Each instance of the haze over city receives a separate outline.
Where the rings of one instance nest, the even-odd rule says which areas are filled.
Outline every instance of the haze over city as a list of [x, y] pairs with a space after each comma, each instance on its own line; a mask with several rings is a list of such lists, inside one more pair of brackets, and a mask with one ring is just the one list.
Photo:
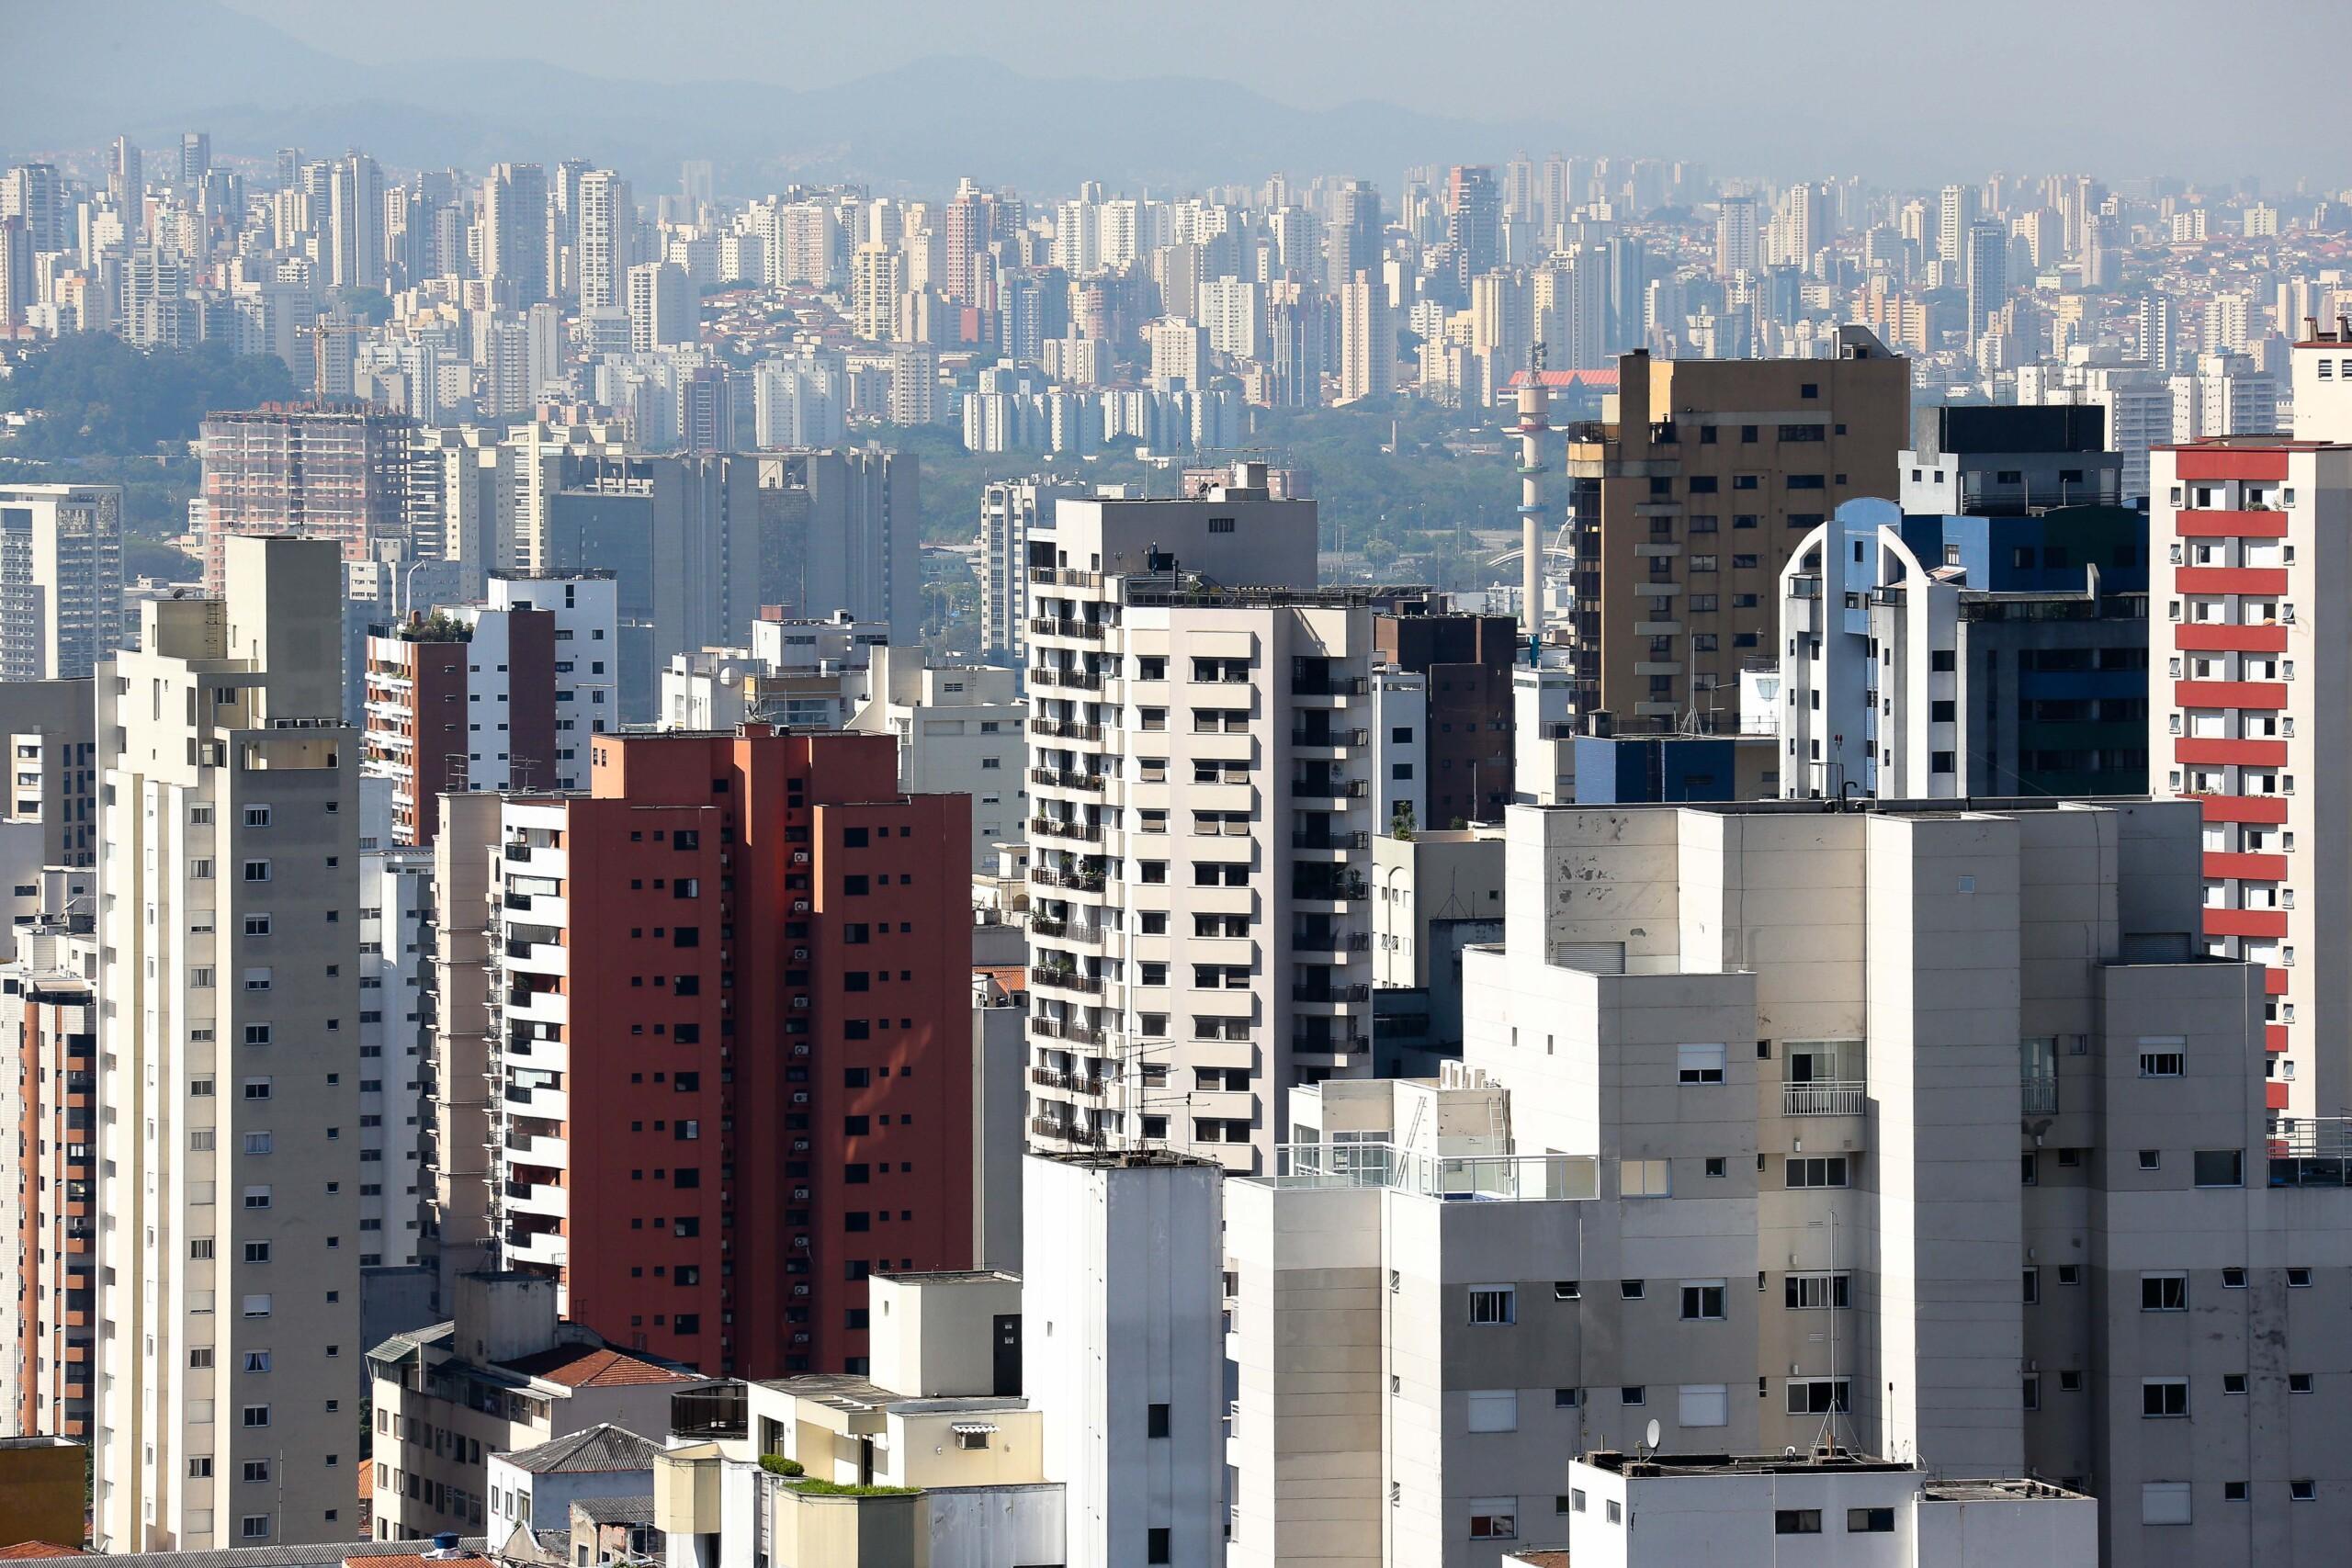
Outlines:
[[2352, 181], [2332, 13], [2320, 7], [1531, 6], [614, 4], [111, 0], [0, 16], [0, 1561], [42, 1568], [1689, 1568], [2335, 1567], [2352, 1523]]

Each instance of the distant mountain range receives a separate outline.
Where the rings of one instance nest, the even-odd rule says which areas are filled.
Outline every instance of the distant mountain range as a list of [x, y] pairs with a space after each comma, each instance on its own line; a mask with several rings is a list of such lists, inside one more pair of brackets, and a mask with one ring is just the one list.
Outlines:
[[393, 167], [482, 166], [493, 161], [582, 157], [623, 170], [647, 197], [673, 188], [679, 160], [713, 160], [722, 192], [766, 191], [790, 181], [864, 181], [882, 189], [943, 192], [962, 174], [1044, 193], [1098, 178], [1133, 193], [1263, 178], [1273, 171], [1360, 175], [1392, 191], [1399, 170], [1415, 162], [1490, 161], [1556, 144], [1562, 130], [1481, 123], [1367, 102], [1322, 110], [1295, 109], [1229, 83], [1188, 78], [1043, 80], [977, 58], [933, 58], [860, 80], [803, 91], [749, 82], [635, 83], [526, 61], [454, 58], [429, 65], [367, 66], [326, 53], [210, 0], [112, 0], [90, 12], [62, 6], [12, 11], [12, 51], [20, 63], [0, 102], [0, 157], [86, 149], [129, 132], [152, 150], [175, 144], [183, 130], [207, 130], [220, 156], [264, 155], [288, 144], [322, 157], [356, 146]]

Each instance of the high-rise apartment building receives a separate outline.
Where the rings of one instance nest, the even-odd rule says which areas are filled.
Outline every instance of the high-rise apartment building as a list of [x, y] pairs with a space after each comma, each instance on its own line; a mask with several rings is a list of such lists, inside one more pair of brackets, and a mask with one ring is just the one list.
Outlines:
[[405, 541], [413, 419], [373, 405], [322, 401], [266, 405], [257, 410], [209, 413], [200, 424], [208, 592], [222, 592], [228, 537], [240, 535], [288, 535], [331, 539], [347, 562], [369, 561], [400, 550]]
[[8, 1260], [10, 1280], [0, 1294], [0, 1427], [17, 1437], [40, 1433], [89, 1443], [95, 1383], [97, 1213], [94, 1206], [98, 958], [92, 873], [41, 874], [39, 908], [22, 915], [14, 930], [16, 955], [0, 969], [0, 1107], [15, 1134], [0, 1145], [0, 1178], [13, 1196], [0, 1228], [0, 1255]]
[[0, 744], [6, 744], [11, 778], [6, 795], [0, 795], [0, 824], [39, 826], [41, 831], [37, 852], [24, 857], [35, 867], [88, 867], [95, 863], [98, 840], [97, 809], [98, 797], [94, 690], [91, 679], [0, 682]]
[[576, 213], [571, 214], [576, 233], [577, 293], [582, 311], [623, 308], [627, 302], [627, 278], [634, 259], [632, 245], [638, 216], [628, 183], [608, 168], [581, 174], [577, 181]]
[[[1397, 748], [1402, 765], [1420, 775], [1412, 797], [1423, 804], [1416, 823], [1422, 829], [1445, 829], [1453, 822], [1498, 820], [1513, 792], [1512, 669], [1521, 643], [1513, 616], [1421, 610], [1376, 614], [1373, 629], [1376, 661], [1385, 669], [1408, 671], [1423, 678], [1415, 716], [1420, 735], [1401, 742], [1391, 733], [1385, 744]], [[1392, 817], [1383, 814], [1376, 830], [1388, 830]], [[1391, 775], [1380, 787], [1397, 783], [1391, 761]]]
[[1715, 270], [1719, 277], [1729, 279], [1743, 274], [1755, 275], [1761, 266], [1761, 243], [1756, 198], [1748, 196], [1731, 196], [1721, 198], [1716, 212]]
[[1324, 265], [1321, 278], [1326, 294], [1336, 298], [1363, 273], [1379, 278], [1385, 246], [1385, 228], [1378, 193], [1368, 182], [1351, 179], [1344, 181], [1330, 194], [1323, 228]]
[[1340, 287], [1338, 297], [1340, 318], [1340, 357], [1337, 403], [1386, 399], [1395, 392], [1397, 344], [1386, 286], [1377, 272], [1361, 273]]
[[1057, 507], [1062, 500], [1083, 497], [1088, 487], [1076, 482], [1034, 475], [1026, 479], [991, 480], [983, 486], [978, 542], [981, 584], [981, 654], [990, 660], [1020, 665], [1025, 659], [1030, 538], [1052, 532]]
[[1939, 194], [1935, 237], [1935, 255], [1949, 267], [1958, 269], [1964, 265], [1970, 231], [1978, 216], [1978, 193], [1973, 186], [1954, 184], [1943, 186]]
[[2301, 1118], [2335, 1115], [2352, 1094], [2352, 1058], [2342, 1043], [2352, 1023], [2352, 982], [2331, 954], [2331, 925], [2352, 874], [2345, 753], [2352, 733], [2332, 694], [2352, 677], [2335, 614], [2352, 562], [2346, 550], [2346, 521], [2352, 518], [2352, 448], [2323, 431], [2317, 438], [2249, 437], [2161, 447], [2151, 455], [2150, 765], [2154, 790], [2199, 799], [2205, 821], [2203, 939], [2209, 952], [2265, 965], [2272, 1111]]
[[337, 288], [382, 288], [386, 284], [385, 186], [381, 170], [373, 158], [354, 152], [334, 164], [331, 179], [327, 237], [328, 280]]
[[98, 862], [101, 1016], [97, 1078], [97, 1352], [93, 1510], [95, 1540], [108, 1550], [200, 1549], [348, 1538], [355, 1529], [360, 1355], [359, 908], [356, 735], [339, 721], [341, 559], [328, 541], [237, 537], [226, 546], [228, 595], [146, 604], [140, 647], [100, 667], [97, 687], [107, 852]]
[[141, 151], [134, 140], [128, 135], [118, 137], [110, 148], [107, 168], [107, 186], [108, 198], [123, 217], [127, 233], [135, 235], [142, 225], [145, 186]]
[[486, 601], [381, 627], [368, 638], [364, 773], [390, 781], [390, 829], [396, 843], [430, 845], [438, 817], [438, 797], [446, 792], [571, 791], [588, 784], [588, 738], [619, 727], [616, 581], [609, 573], [576, 572], [538, 576], [501, 573], [491, 576]]
[[98, 661], [111, 656], [122, 640], [121, 489], [111, 485], [37, 484], [0, 486], [0, 682], [86, 678]]
[[896, 337], [895, 323], [903, 272], [903, 257], [896, 248], [876, 243], [862, 243], [855, 248], [851, 256], [851, 310], [854, 333], [860, 340], [887, 343]]
[[1624, 355], [1599, 426], [1572, 432], [1566, 453], [1576, 537], [1575, 609], [1569, 647], [1577, 716], [1606, 711], [1619, 729], [1734, 728], [1741, 660], [1766, 657], [1774, 636], [1778, 574], [1797, 544], [1847, 498], [1896, 492], [1896, 456], [1909, 439], [1909, 363], [1890, 354], [1866, 327], [1841, 327], [1835, 358], [1728, 362], [1654, 360], [1645, 351]]
[[503, 1266], [557, 1277], [565, 1314], [625, 1343], [720, 1372], [864, 1371], [868, 1269], [959, 1268], [969, 1264], [970, 940], [967, 800], [899, 794], [895, 745], [887, 737], [781, 733], [756, 725], [736, 733], [610, 736], [596, 740], [587, 795], [506, 797], [498, 819], [492, 975], [490, 1211]]
[[1186, 500], [1064, 500], [1052, 536], [1031, 541], [1031, 1135], [1042, 1147], [1153, 1145], [1190, 1151], [1239, 1170], [1266, 1169], [1290, 1085], [1367, 1070], [1369, 955], [1355, 942], [1369, 867], [1371, 619], [1364, 596], [1317, 591], [1315, 503], [1270, 496], [1263, 465], [1243, 463], [1229, 482]]
[[535, 164], [494, 164], [483, 185], [481, 275], [492, 283], [493, 291], [508, 308], [525, 308], [550, 298], [548, 242], [549, 213], [548, 182], [544, 166]]
[[1475, 278], [1495, 268], [1500, 262], [1500, 193], [1492, 167], [1455, 165], [1449, 171], [1446, 193], [1447, 241], [1455, 246], [1459, 283], [1465, 288]]
[[669, 346], [696, 343], [699, 338], [699, 310], [686, 270], [673, 262], [650, 262], [631, 266], [628, 275], [628, 303], [632, 351], [640, 353]]
[[1996, 222], [1981, 220], [1970, 223], [1964, 236], [1963, 270], [1967, 316], [1966, 335], [1972, 345], [1977, 335], [1987, 331], [1987, 319], [2000, 310], [2008, 294], [2007, 265], [2008, 237], [2006, 226]]

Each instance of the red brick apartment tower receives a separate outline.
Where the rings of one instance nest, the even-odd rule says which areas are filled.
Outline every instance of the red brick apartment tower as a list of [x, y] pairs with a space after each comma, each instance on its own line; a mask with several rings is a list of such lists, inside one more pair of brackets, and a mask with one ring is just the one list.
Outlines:
[[89, 1440], [95, 1339], [93, 1249], [96, 1224], [91, 1189], [96, 1022], [94, 988], [86, 979], [62, 972], [26, 974], [6, 999], [5, 1015], [13, 1032], [22, 1121], [12, 1132], [19, 1141], [21, 1185], [13, 1203], [11, 1284], [17, 1298], [20, 1331], [15, 1350], [21, 1375], [9, 1393], [18, 1432]]
[[899, 795], [891, 737], [743, 731], [596, 737], [590, 797], [512, 797], [503, 809], [503, 1026], [500, 1033], [502, 1251], [509, 1267], [552, 1266], [565, 1281], [566, 1314], [624, 1344], [741, 1377], [865, 1369], [868, 1271], [970, 1266], [970, 914], [961, 869], [968, 863], [968, 796]]
[[2352, 445], [2246, 435], [2155, 449], [2151, 455], [2150, 753], [2154, 793], [2192, 796], [2201, 802], [2204, 951], [2267, 965], [2269, 1109], [2284, 1139], [2343, 1140], [2345, 1107], [2352, 1104], [2352, 961], [2343, 936], [2352, 919]]

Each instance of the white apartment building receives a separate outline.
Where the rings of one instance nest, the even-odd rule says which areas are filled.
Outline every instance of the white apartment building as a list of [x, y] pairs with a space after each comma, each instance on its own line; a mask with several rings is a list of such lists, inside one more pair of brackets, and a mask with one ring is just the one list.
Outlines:
[[958, 794], [971, 796], [971, 869], [978, 874], [995, 865], [998, 842], [1022, 837], [1028, 795], [1024, 782], [1026, 700], [1020, 694], [1017, 671], [989, 666], [929, 666], [920, 647], [895, 649], [886, 646], [872, 649], [864, 702], [844, 728], [892, 734], [898, 743], [899, 789], [908, 794]]
[[1859, 811], [1807, 804], [1510, 810], [1505, 941], [1466, 953], [1464, 1062], [1437, 1081], [1335, 1082], [1295, 1091], [1293, 1137], [1270, 1173], [1227, 1182], [1227, 1249], [1234, 1283], [1233, 1562], [1474, 1564], [1581, 1529], [1557, 1456], [1658, 1436], [1666, 1453], [1808, 1453], [1821, 1441], [1961, 1475], [2040, 1475], [2101, 1499], [2102, 1562], [2333, 1562], [2352, 1513], [2352, 1471], [2338, 1459], [2331, 1358], [2352, 1287], [2352, 1214], [2343, 1122], [2266, 1131], [2259, 970], [2198, 952], [2199, 816], [2187, 804], [1898, 803]]
[[1372, 618], [1363, 596], [1316, 591], [1316, 505], [1270, 497], [1263, 465], [1243, 463], [1230, 482], [1191, 499], [1063, 501], [1052, 539], [1031, 545], [1030, 694], [1032, 1138], [1043, 1148], [1145, 1145], [1193, 1151], [1242, 1171], [1267, 1168], [1290, 1085], [1368, 1070], [1369, 955], [1348, 940], [1362, 925], [1372, 807], [1366, 689]]
[[618, 580], [609, 571], [551, 570], [539, 572], [491, 572], [483, 600], [450, 612], [473, 628], [468, 654], [467, 692], [470, 723], [506, 727], [502, 713], [512, 706], [516, 682], [511, 642], [513, 611], [549, 613], [553, 615], [554, 778], [518, 777], [508, 748], [493, 742], [469, 753], [468, 787], [494, 793], [511, 789], [579, 790], [588, 786], [589, 736], [619, 727]]
[[424, 1000], [424, 972], [432, 938], [433, 851], [396, 844], [393, 834], [390, 779], [364, 778], [360, 785], [359, 1011], [360, 1267], [405, 1268], [419, 1263], [424, 1076], [430, 1031]]
[[1026, 479], [989, 481], [983, 487], [976, 555], [981, 591], [981, 652], [984, 657], [1018, 665], [1025, 658], [1029, 547], [1032, 535], [1052, 531], [1058, 502], [1088, 494], [1086, 485], [1035, 475]]
[[2098, 1562], [2098, 1503], [2089, 1497], [2033, 1479], [1947, 1480], [1917, 1462], [1876, 1461], [1837, 1450], [1771, 1456], [1635, 1452], [1595, 1451], [1570, 1461], [1568, 1510], [1559, 1540], [1579, 1568], [1677, 1568], [1701, 1562], [1721, 1568], [1775, 1568], [1795, 1562], [1832, 1562], [1856, 1568], [2002, 1568], [2030, 1562], [2051, 1568], [2092, 1568]]
[[0, 824], [40, 826], [39, 865], [88, 867], [96, 862], [97, 820], [96, 748], [94, 737], [94, 682], [86, 679], [0, 682], [0, 739], [7, 745], [8, 787], [0, 799]]
[[2245, 354], [2207, 353], [2197, 355], [2193, 369], [2169, 378], [2173, 404], [2170, 438], [2177, 442], [2225, 435], [2271, 434], [2278, 429], [2278, 388], [2276, 381]]
[[0, 681], [10, 682], [86, 677], [99, 660], [111, 657], [122, 641], [121, 488], [110, 485], [34, 484], [0, 486]]
[[1370, 683], [1375, 832], [1389, 832], [1401, 821], [1425, 828], [1430, 824], [1428, 799], [1429, 701], [1427, 674], [1383, 664], [1373, 671]]
[[355, 1529], [360, 1273], [358, 740], [340, 720], [339, 558], [333, 541], [250, 537], [228, 541], [226, 598], [163, 601], [145, 605], [141, 649], [100, 666], [96, 684], [105, 837], [98, 864], [101, 1019], [95, 1539], [106, 1550], [202, 1549], [347, 1538]]

